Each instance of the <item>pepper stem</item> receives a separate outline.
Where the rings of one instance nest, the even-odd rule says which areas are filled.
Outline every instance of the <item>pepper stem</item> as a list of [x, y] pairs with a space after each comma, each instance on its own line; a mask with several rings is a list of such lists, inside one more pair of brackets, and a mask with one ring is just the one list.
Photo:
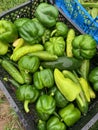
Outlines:
[[43, 67], [41, 66], [39, 67], [40, 71], [43, 70]]
[[29, 111], [30, 111], [28, 105], [30, 101], [29, 100], [25, 100], [24, 103], [24, 108], [27, 114]]
[[51, 36], [51, 37], [58, 31], [56, 29], [52, 31]]

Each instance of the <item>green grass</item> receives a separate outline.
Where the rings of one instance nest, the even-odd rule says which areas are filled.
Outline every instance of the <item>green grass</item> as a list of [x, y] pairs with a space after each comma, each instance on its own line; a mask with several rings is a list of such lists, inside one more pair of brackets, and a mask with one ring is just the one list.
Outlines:
[[29, 0], [0, 0], [0, 14], [8, 10], [21, 4], [28, 1]]

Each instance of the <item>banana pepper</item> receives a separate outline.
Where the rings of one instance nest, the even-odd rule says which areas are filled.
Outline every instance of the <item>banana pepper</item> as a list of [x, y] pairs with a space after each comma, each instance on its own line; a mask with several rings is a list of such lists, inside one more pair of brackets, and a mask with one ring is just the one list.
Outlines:
[[65, 78], [63, 74], [59, 69], [55, 69], [54, 72], [54, 76], [55, 82], [57, 86], [60, 91], [65, 97], [68, 101], [74, 101], [77, 97], [79, 94], [81, 90], [78, 84], [73, 81], [69, 78]]
[[86, 80], [87, 79], [85, 79], [82, 77], [79, 78], [75, 72], [74, 73], [70, 71], [66, 70], [63, 70], [62, 72], [65, 78], [69, 78], [74, 82], [77, 84], [78, 84], [78, 86], [81, 90], [81, 91], [77, 97], [76, 96], [76, 101], [77, 105], [84, 116], [87, 112], [88, 110], [88, 102], [90, 102], [90, 97], [89, 86]]

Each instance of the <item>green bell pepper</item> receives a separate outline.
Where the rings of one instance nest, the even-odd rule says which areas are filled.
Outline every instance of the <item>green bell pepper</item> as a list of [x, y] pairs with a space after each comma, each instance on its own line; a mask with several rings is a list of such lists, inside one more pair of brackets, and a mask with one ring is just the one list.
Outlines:
[[0, 55], [4, 55], [8, 52], [8, 48], [9, 46], [7, 42], [3, 41], [0, 40]]
[[56, 104], [55, 99], [51, 96], [44, 94], [45, 95], [41, 95], [38, 99], [36, 103], [36, 110], [40, 119], [42, 120], [46, 120], [45, 121], [49, 118], [52, 113], [53, 115], [54, 110], [55, 112]]
[[44, 27], [40, 24], [41, 23], [36, 20], [27, 20], [27, 21], [23, 23], [21, 27], [20, 27], [18, 31], [19, 31], [19, 34], [27, 43], [32, 44], [39, 43], [40, 40], [41, 42], [41, 39], [44, 33]]
[[38, 57], [36, 56], [25, 55], [19, 59], [18, 64], [19, 69], [25, 71], [26, 73], [30, 73], [28, 72], [32, 73], [36, 72], [38, 70], [40, 63], [40, 61]]
[[54, 78], [52, 70], [47, 68], [48, 69], [43, 69], [39, 71], [36, 71], [33, 76], [33, 80], [34, 84], [37, 89], [43, 89], [45, 87], [49, 88], [53, 86], [54, 84]]
[[18, 100], [23, 102], [24, 104], [24, 108], [25, 112], [29, 113], [28, 112], [30, 111], [28, 106], [30, 102], [31, 103], [34, 103], [37, 99], [39, 95], [39, 91], [33, 86], [31, 85], [27, 85], [25, 84], [21, 86], [16, 90], [16, 97]]
[[81, 113], [78, 108], [75, 107], [74, 104], [70, 103], [70, 104], [63, 108], [59, 110], [59, 114], [64, 121], [66, 125], [70, 127], [71, 126], [72, 126], [80, 119], [81, 115]]
[[76, 36], [73, 41], [72, 44], [72, 51], [74, 56], [79, 59], [91, 59], [96, 53], [96, 46], [97, 46], [96, 42], [90, 35], [86, 34], [81, 34], [83, 35]]
[[10, 21], [4, 20], [0, 20], [0, 40], [3, 41], [8, 42], [6, 43], [14, 42], [18, 37], [18, 32], [15, 25]]
[[39, 119], [37, 126], [38, 130], [46, 130], [46, 121], [40, 120]]
[[39, 4], [39, 5], [36, 10], [35, 12], [35, 16], [44, 26], [49, 27], [53, 27], [55, 25], [58, 18], [59, 12], [56, 7], [50, 4], [46, 3], [43, 3]]
[[23, 24], [29, 20], [31, 19], [28, 18], [19, 18], [15, 20], [14, 23], [16, 25], [17, 29], [18, 31], [19, 29]]
[[44, 46], [45, 46], [45, 50], [51, 53], [52, 54], [54, 54], [58, 56], [63, 56], [65, 52], [65, 42], [63, 37], [52, 37], [49, 39], [50, 40], [46, 42]]
[[51, 116], [47, 122], [47, 128], [46, 126], [47, 130], [66, 130], [66, 125], [62, 122], [60, 121], [58, 117], [54, 116], [52, 116], [52, 118]]
[[89, 80], [92, 84], [95, 91], [98, 91], [98, 67], [96, 67], [92, 69], [89, 74], [88, 78]]
[[68, 30], [68, 26], [63, 22], [56, 22], [56, 26], [54, 30], [52, 31], [51, 36], [55, 35], [56, 36], [61, 36], [65, 38], [67, 36]]
[[68, 101], [64, 96], [57, 88], [57, 86], [54, 86], [48, 90], [48, 93], [53, 96], [56, 102], [56, 106], [60, 108], [65, 107], [68, 103]]
[[31, 74], [37, 71], [39, 67], [40, 63], [40, 61], [38, 57], [36, 56], [25, 55], [19, 59], [18, 63], [18, 67], [26, 84], [31, 84], [32, 80], [33, 79]]

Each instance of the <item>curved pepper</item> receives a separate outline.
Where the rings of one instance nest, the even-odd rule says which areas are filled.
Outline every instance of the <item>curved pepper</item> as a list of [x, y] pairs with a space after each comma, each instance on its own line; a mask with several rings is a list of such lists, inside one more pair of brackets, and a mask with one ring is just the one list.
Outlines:
[[28, 107], [29, 103], [32, 103], [36, 101], [39, 95], [39, 92], [34, 86], [30, 85], [25, 85], [27, 84], [20, 86], [16, 91], [16, 96], [18, 100], [24, 102], [24, 110], [28, 113], [30, 111]]
[[74, 101], [76, 99], [80, 92], [81, 91], [80, 86], [69, 78], [65, 78], [61, 71], [58, 69], [56, 69], [55, 68], [54, 73], [55, 82], [57, 86], [60, 91], [65, 97], [68, 101]]
[[32, 45], [26, 45], [22, 46], [12, 53], [11, 57], [9, 58], [12, 59], [14, 61], [18, 61], [21, 57], [29, 53], [33, 52], [40, 51], [44, 50], [44, 47], [40, 44], [36, 44]]
[[96, 42], [90, 35], [86, 34], [81, 34], [83, 35], [80, 35], [74, 38], [73, 42], [72, 43], [72, 51], [74, 56], [79, 59], [91, 59], [96, 53], [96, 44], [97, 46]]
[[80, 118], [81, 117], [81, 113], [78, 108], [75, 107], [74, 104], [70, 103], [69, 105], [59, 110], [59, 113], [62, 118], [67, 126], [71, 126], [75, 124]]
[[0, 40], [4, 41], [8, 43], [15, 41], [18, 37], [18, 33], [16, 27], [12, 22], [5, 20], [0, 20]]
[[53, 86], [54, 84], [54, 80], [53, 71], [52, 73], [51, 69], [50, 69], [46, 68], [48, 69], [43, 69], [39, 71], [37, 71], [34, 73], [33, 80], [34, 84], [37, 89], [41, 89], [45, 87], [49, 88]]
[[88, 78], [89, 80], [92, 84], [95, 91], [98, 91], [98, 67], [96, 67], [92, 69], [89, 74]]
[[29, 53], [30, 56], [35, 56], [39, 57], [40, 60], [45, 61], [53, 61], [58, 59], [58, 56], [53, 54], [51, 54], [47, 51], [39, 51], [35, 52]]
[[[74, 82], [80, 86], [78, 86], [81, 90], [81, 91], [77, 97], [76, 98], [76, 102], [78, 107], [82, 113], [83, 115], [87, 115], [86, 114], [88, 111], [88, 103], [87, 99], [89, 100], [90, 102], [90, 98], [91, 97], [87, 96], [89, 98], [86, 98], [85, 94], [86, 95], [89, 95], [90, 94], [88, 89], [88, 85], [87, 82], [85, 81], [84, 83], [84, 81], [82, 82], [80, 82], [80, 78], [78, 76], [77, 77], [75, 72], [75, 74], [72, 72], [67, 70], [63, 70], [62, 72], [65, 78], [69, 78]], [[86, 85], [85, 86], [85, 82], [86, 82]], [[85, 87], [85, 91], [84, 89]]]
[[58, 56], [63, 56], [65, 51], [65, 42], [63, 37], [52, 37], [49, 39], [50, 40], [46, 42], [44, 46], [45, 46], [45, 50], [51, 53], [52, 54], [54, 54]]
[[51, 96], [45, 94], [41, 96], [40, 96], [37, 101], [36, 104], [36, 110], [40, 118], [40, 119], [45, 120], [47, 120], [52, 113], [53, 115], [54, 110], [55, 112], [56, 104], [55, 99]]
[[36, 10], [35, 13], [36, 18], [45, 26], [48, 27], [53, 27], [55, 25], [58, 18], [59, 12], [56, 7], [50, 4], [46, 3], [43, 3], [39, 4], [39, 5]]
[[36, 20], [29, 20], [24, 23], [23, 24], [19, 29], [19, 35], [27, 42], [31, 44], [39, 43], [40, 40], [41, 42], [41, 39], [44, 33], [44, 27], [40, 24], [41, 23]]
[[52, 116], [52, 118], [51, 116], [47, 122], [47, 130], [66, 130], [66, 125], [62, 122], [60, 121], [58, 117], [54, 116]]

